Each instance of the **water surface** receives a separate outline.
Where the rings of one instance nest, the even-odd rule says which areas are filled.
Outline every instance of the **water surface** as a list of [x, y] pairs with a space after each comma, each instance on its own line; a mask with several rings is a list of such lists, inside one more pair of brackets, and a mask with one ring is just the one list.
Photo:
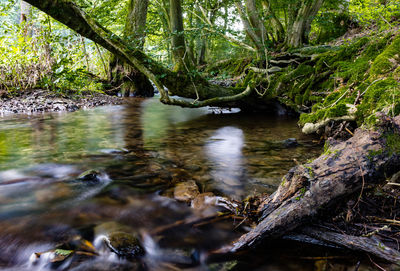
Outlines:
[[[144, 100], [133, 100], [122, 106], [109, 106], [83, 111], [26, 116], [22, 115], [5, 117], [0, 122], [0, 267], [18, 270], [38, 270], [56, 268], [63, 270], [88, 270], [89, 266], [95, 270], [116, 270], [149, 268], [155, 270], [170, 270], [171, 266], [184, 268], [186, 259], [222, 245], [232, 240], [242, 233], [231, 222], [221, 221], [199, 228], [180, 228], [156, 239], [151, 233], [161, 226], [168, 225], [197, 215], [187, 204], [176, 202], [173, 198], [174, 187], [179, 183], [191, 180], [196, 182], [201, 192], [209, 192], [241, 201], [247, 196], [273, 192], [279, 184], [281, 178], [297, 161], [301, 163], [318, 155], [321, 147], [316, 145], [315, 138], [303, 136], [293, 118], [239, 113], [235, 110], [189, 109], [163, 105], [154, 99]], [[32, 253], [51, 250], [60, 244], [68, 242], [77, 236], [92, 242], [101, 253], [95, 257], [74, 262], [66, 262], [61, 266], [50, 265], [45, 262], [32, 264]], [[145, 246], [147, 260], [140, 264], [120, 259], [105, 249], [101, 242], [95, 242], [103, 235], [121, 228], [139, 235]], [[86, 170], [97, 170], [100, 179], [96, 182], [83, 182], [78, 176]], [[283, 141], [289, 138], [297, 138], [298, 146], [289, 146]], [[211, 266], [201, 265], [196, 267], [205, 270]]]

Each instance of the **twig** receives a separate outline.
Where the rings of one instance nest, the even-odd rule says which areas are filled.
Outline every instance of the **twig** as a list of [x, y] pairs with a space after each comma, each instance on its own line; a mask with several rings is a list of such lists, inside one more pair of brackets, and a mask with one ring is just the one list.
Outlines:
[[345, 129], [351, 136], [355, 136], [354, 135], [346, 126]]
[[[352, 209], [354, 210], [355, 208], [359, 203], [361, 199], [364, 189], [365, 183], [364, 172], [359, 160], [357, 158], [356, 160], [361, 172], [362, 184], [362, 185], [361, 189], [360, 194], [356, 203], [353, 207]], [[353, 152], [356, 153], [353, 147], [352, 148]]]
[[366, 237], [370, 237], [374, 235], [379, 233], [381, 231], [385, 230], [389, 230], [389, 227], [386, 225], [373, 231], [364, 235], [361, 236]]
[[384, 268], [380, 266], [372, 260], [372, 259], [368, 253], [367, 255], [372, 263], [381, 270], [384, 271], [386, 271], [386, 269], [384, 269]]
[[379, 78], [375, 80], [364, 90], [365, 91], [361, 93], [360, 97], [362, 97], [368, 90], [373, 84], [379, 81], [385, 79], [383, 78]]
[[380, 222], [384, 222], [396, 225], [400, 226], [398, 225], [400, 225], [400, 221], [392, 219], [388, 219], [382, 218], [371, 216], [367, 216], [368, 219], [370, 219]]

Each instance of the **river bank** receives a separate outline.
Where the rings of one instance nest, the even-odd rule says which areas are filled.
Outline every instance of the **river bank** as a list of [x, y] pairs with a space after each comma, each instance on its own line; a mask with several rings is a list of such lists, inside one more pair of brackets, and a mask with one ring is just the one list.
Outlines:
[[16, 113], [19, 114], [28, 114], [46, 112], [56, 112], [67, 111], [72, 112], [81, 109], [86, 109], [104, 105], [118, 105], [124, 102], [123, 98], [95, 92], [91, 93], [84, 93], [79, 95], [73, 94], [70, 95], [42, 89], [34, 89], [36, 90], [25, 91], [18, 95], [3, 95], [0, 100], [0, 115], [4, 115]]

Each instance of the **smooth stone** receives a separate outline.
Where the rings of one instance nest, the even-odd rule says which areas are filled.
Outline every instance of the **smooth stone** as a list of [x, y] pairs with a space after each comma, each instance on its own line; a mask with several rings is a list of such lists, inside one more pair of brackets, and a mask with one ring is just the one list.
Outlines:
[[135, 258], [144, 254], [144, 250], [139, 241], [138, 238], [131, 234], [123, 232], [112, 232], [109, 236], [105, 238], [105, 242], [110, 249], [119, 256], [129, 258]]
[[191, 180], [186, 182], [180, 183], [175, 187], [174, 192], [174, 198], [179, 201], [182, 201], [189, 202], [195, 198], [196, 196], [200, 194], [198, 187], [195, 181]]
[[299, 145], [299, 144], [296, 138], [289, 138], [283, 141], [282, 142], [283, 145], [288, 148], [295, 147]]
[[95, 170], [88, 170], [82, 173], [78, 176], [78, 179], [84, 181], [93, 181], [97, 182], [100, 181], [99, 175], [101, 175], [101, 173]]

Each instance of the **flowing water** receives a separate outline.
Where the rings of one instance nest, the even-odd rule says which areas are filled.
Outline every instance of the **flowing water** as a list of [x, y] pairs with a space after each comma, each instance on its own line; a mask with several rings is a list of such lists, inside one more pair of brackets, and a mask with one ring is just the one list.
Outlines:
[[[201, 226], [177, 227], [160, 231], [160, 228], [197, 218], [205, 214], [194, 211], [186, 204], [173, 199], [175, 186], [179, 183], [195, 180], [201, 192], [208, 192], [238, 200], [254, 195], [273, 192], [279, 184], [281, 178], [295, 163], [294, 159], [301, 163], [318, 155], [321, 147], [316, 145], [312, 138], [302, 135], [296, 124], [296, 120], [285, 117], [241, 114], [237, 110], [227, 111], [212, 109], [185, 109], [163, 105], [154, 99], [144, 100], [133, 100], [122, 106], [109, 106], [71, 113], [57, 113], [40, 115], [3, 117], [0, 121], [0, 269], [15, 270], [178, 270], [188, 268], [192, 270], [218, 270], [229, 267], [232, 262], [208, 265], [204, 262], [206, 252], [226, 244], [243, 233], [237, 222], [221, 220]], [[122, 231], [139, 236], [146, 253], [139, 261], [116, 256], [105, 244], [105, 236]], [[276, 258], [267, 260], [274, 270], [299, 270], [299, 264], [290, 265], [287, 259]], [[94, 181], [79, 177], [86, 170], [95, 170], [97, 175]], [[283, 140], [296, 137], [298, 145], [292, 146]], [[313, 262], [301, 269], [308, 270], [314, 269]], [[54, 259], [56, 247], [60, 258]]]

